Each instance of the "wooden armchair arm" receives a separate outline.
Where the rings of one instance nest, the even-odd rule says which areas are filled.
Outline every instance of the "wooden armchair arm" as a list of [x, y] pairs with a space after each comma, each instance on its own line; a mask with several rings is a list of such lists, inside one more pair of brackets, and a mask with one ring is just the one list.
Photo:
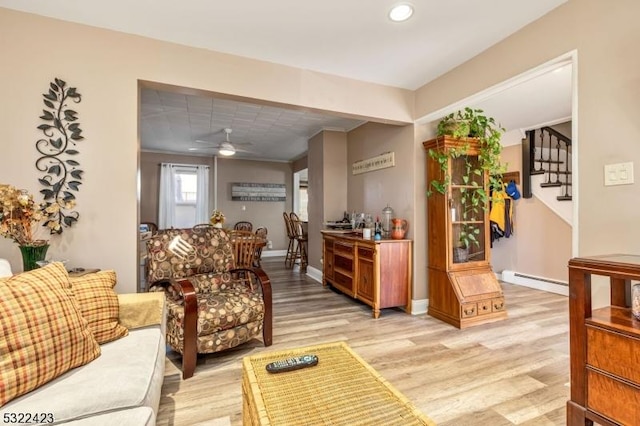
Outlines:
[[183, 346], [182, 361], [183, 379], [187, 379], [193, 376], [195, 369], [197, 357], [197, 299], [195, 290], [192, 283], [187, 279], [182, 279], [178, 280], [172, 279], [168, 281], [162, 281], [154, 283], [153, 286], [157, 286], [164, 287], [171, 286], [173, 290], [177, 292], [182, 299], [184, 312], [183, 329]]
[[240, 272], [241, 273], [246, 273], [253, 274], [257, 279], [261, 287], [265, 310], [263, 329], [263, 337], [265, 346], [270, 346], [272, 343], [272, 319], [273, 315], [272, 306], [272, 292], [270, 279], [264, 270], [258, 267], [251, 267], [249, 268], [239, 268], [229, 271], [233, 274]]

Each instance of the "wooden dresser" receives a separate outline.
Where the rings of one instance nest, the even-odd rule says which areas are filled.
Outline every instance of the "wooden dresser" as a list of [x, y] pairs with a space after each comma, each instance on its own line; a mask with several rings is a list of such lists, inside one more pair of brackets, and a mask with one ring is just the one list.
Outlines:
[[412, 245], [412, 240], [382, 240], [364, 239], [358, 234], [346, 234], [323, 230], [323, 285], [329, 284], [347, 295], [362, 301], [373, 308], [373, 317], [378, 318], [380, 314], [380, 309], [392, 307], [404, 307], [406, 312], [411, 313], [411, 289], [412, 277], [411, 273]]
[[[618, 254], [571, 259], [569, 263], [570, 311], [571, 398], [567, 404], [567, 425], [592, 425], [594, 421], [602, 425], [640, 425], [640, 321], [634, 319], [627, 305], [627, 295], [631, 280], [640, 280], [640, 256]], [[591, 289], [591, 275], [605, 276], [609, 278], [611, 306], [592, 310]]]

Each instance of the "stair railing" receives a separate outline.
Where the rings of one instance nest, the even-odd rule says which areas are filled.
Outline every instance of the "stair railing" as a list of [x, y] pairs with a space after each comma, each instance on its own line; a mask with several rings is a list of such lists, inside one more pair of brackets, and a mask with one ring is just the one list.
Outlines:
[[[541, 187], [562, 187], [561, 195], [556, 198], [561, 201], [571, 200], [571, 139], [548, 126], [534, 131], [527, 131], [527, 135], [523, 142], [523, 197], [528, 199], [532, 196], [530, 175], [546, 174], [546, 181], [541, 183]], [[539, 140], [536, 144], [536, 134]]]

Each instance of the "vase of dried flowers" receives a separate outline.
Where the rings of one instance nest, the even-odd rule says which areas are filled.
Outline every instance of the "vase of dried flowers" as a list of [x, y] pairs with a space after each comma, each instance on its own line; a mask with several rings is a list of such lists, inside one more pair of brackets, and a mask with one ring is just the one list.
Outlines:
[[55, 227], [60, 225], [53, 221], [46, 220], [57, 212], [61, 206], [57, 203], [36, 203], [31, 195], [25, 190], [21, 190], [9, 185], [0, 184], [0, 236], [11, 239], [19, 245], [23, 258], [24, 271], [36, 268], [38, 259], [43, 261], [49, 246], [47, 240], [35, 238], [35, 232], [34, 225], [45, 220], [45, 227], [52, 233], [57, 233]]
[[214, 227], [218, 228], [222, 228], [223, 224], [224, 224], [225, 218], [224, 214], [220, 211], [218, 210], [214, 210], [210, 218], [210, 222]]
[[23, 263], [23, 271], [27, 271], [38, 268], [40, 266], [36, 263], [39, 261], [44, 261], [46, 256], [47, 251], [50, 245], [44, 240], [39, 240], [30, 245], [20, 245], [19, 247], [21, 252]]

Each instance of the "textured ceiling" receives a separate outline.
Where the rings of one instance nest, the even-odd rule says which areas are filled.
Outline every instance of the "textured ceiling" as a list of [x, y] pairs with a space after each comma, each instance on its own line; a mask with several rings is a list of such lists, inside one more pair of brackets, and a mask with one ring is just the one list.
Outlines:
[[226, 140], [225, 128], [232, 129], [229, 139], [238, 151], [236, 155], [240, 158], [257, 158], [267, 160], [289, 161], [303, 156], [307, 150], [307, 142], [309, 138], [322, 130], [348, 131], [365, 122], [310, 111], [279, 108], [230, 100], [186, 95], [143, 88], [141, 103], [141, 138], [143, 149], [164, 152], [189, 153], [199, 155], [212, 155], [217, 153], [218, 146]]

